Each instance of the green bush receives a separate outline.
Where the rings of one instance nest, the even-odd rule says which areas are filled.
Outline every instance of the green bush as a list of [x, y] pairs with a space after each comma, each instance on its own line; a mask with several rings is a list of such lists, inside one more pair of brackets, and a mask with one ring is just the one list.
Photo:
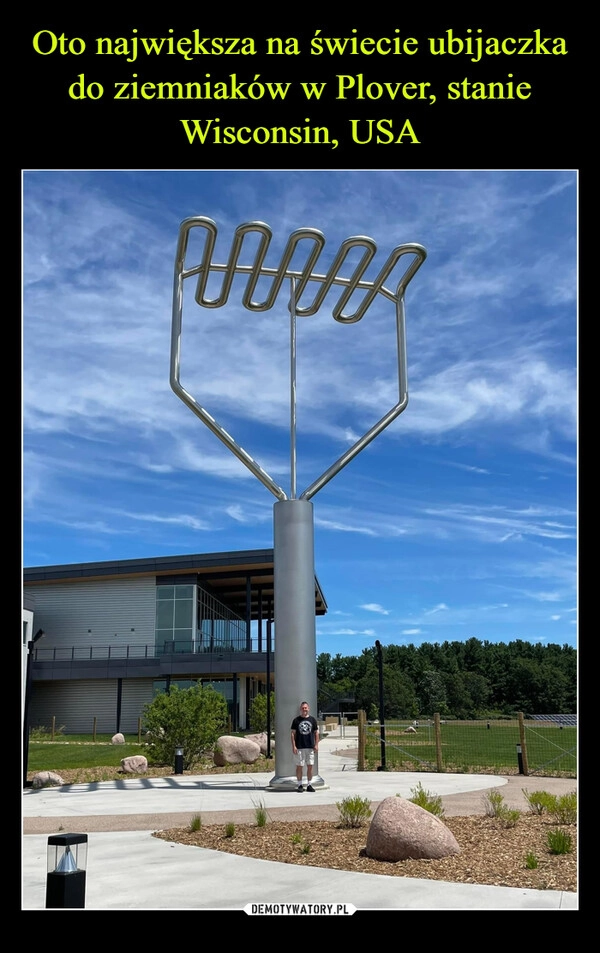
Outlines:
[[529, 792], [525, 789], [521, 789], [523, 794], [528, 803], [530, 810], [535, 814], [540, 816], [545, 812], [551, 812], [555, 805], [556, 801], [555, 796], [545, 791], [539, 791]]
[[570, 834], [560, 829], [549, 831], [547, 835], [547, 841], [549, 850], [551, 854], [559, 855], [572, 852], [572, 838]]
[[550, 812], [558, 824], [574, 824], [577, 820], [577, 795], [575, 791], [556, 797], [556, 801]]
[[[267, 731], [267, 693], [255, 696], [250, 705], [249, 716], [250, 725], [253, 732], [258, 733]], [[273, 728], [275, 721], [275, 699], [274, 692], [270, 693], [270, 714], [271, 728]]]
[[559, 796], [543, 791], [530, 792], [522, 791], [527, 800], [530, 808], [533, 812], [539, 815], [545, 812], [553, 817], [558, 824], [574, 824], [577, 820], [577, 795], [575, 791]]
[[190, 822], [190, 830], [195, 832], [200, 831], [202, 826], [202, 822], [201, 815], [195, 815]]
[[505, 827], [510, 828], [514, 827], [517, 823], [521, 815], [520, 811], [517, 809], [510, 809], [505, 807], [499, 817]]
[[503, 822], [506, 827], [514, 827], [520, 817], [520, 811], [508, 808], [501, 793], [495, 789], [483, 795], [486, 808], [486, 815], [497, 818]]
[[340, 823], [342, 827], [351, 828], [360, 828], [371, 816], [372, 812], [368, 798], [363, 798], [359, 796], [347, 797], [342, 801], [336, 803], [340, 816]]
[[261, 799], [257, 802], [253, 801], [254, 807], [254, 811], [256, 823], [258, 827], [262, 827], [266, 826], [268, 817], [267, 811], [264, 803]]
[[434, 796], [423, 787], [420, 781], [417, 786], [411, 789], [411, 796], [408, 800], [440, 818], [444, 816], [444, 810], [441, 796]]
[[525, 856], [525, 867], [528, 869], [536, 869], [538, 866], [538, 860], [535, 854], [530, 851]]
[[233, 838], [235, 835], [235, 823], [229, 821], [225, 826], [225, 838]]
[[487, 816], [494, 817], [499, 817], [506, 808], [503, 796], [498, 790], [494, 789], [483, 795], [484, 802]]
[[175, 747], [183, 747], [183, 769], [189, 769], [208, 750], [212, 748], [227, 724], [227, 704], [223, 696], [211, 687], [197, 684], [190, 688], [183, 690], [174, 685], [168, 693], [161, 693], [150, 703], [144, 706], [144, 726], [147, 732], [146, 738], [148, 760], [155, 764], [173, 764]]

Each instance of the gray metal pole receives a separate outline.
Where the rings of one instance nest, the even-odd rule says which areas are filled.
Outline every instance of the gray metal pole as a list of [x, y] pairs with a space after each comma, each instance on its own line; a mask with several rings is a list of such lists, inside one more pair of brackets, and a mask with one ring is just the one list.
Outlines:
[[[300, 702], [307, 701], [314, 717], [317, 709], [314, 544], [314, 527], [313, 504], [305, 500], [287, 500], [274, 503], [274, 610], [276, 647], [275, 656], [275, 774], [268, 787], [272, 789], [295, 790], [297, 785], [291, 742], [291, 722], [299, 712]], [[315, 759], [312, 783], [314, 787], [324, 787], [324, 781], [318, 774], [318, 754]]]

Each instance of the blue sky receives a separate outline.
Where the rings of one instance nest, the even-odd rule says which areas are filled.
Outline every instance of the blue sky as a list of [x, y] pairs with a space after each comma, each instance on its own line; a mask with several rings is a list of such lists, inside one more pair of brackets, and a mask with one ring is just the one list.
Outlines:
[[[173, 274], [179, 223], [191, 215], [209, 216], [219, 226], [215, 260], [225, 262], [236, 226], [259, 219], [274, 231], [267, 263], [275, 265], [291, 231], [308, 225], [327, 237], [319, 271], [350, 235], [370, 235], [379, 249], [367, 277], [375, 275], [394, 246], [412, 241], [426, 246], [428, 257], [407, 289], [408, 409], [314, 497], [316, 571], [330, 609], [317, 623], [317, 651], [352, 656], [371, 646], [469, 639], [577, 644], [577, 174], [573, 171], [30, 171], [23, 175], [23, 564], [29, 566], [271, 547], [274, 498], [176, 396], [168, 385]], [[181, 380], [185, 387], [287, 492], [290, 486], [289, 335], [288, 295], [281, 293], [273, 310], [256, 314], [245, 309], [235, 285], [227, 306], [213, 310], [185, 301]], [[397, 401], [394, 307], [380, 298], [357, 325], [340, 325], [323, 306], [316, 316], [297, 321], [297, 468], [300, 493]]]

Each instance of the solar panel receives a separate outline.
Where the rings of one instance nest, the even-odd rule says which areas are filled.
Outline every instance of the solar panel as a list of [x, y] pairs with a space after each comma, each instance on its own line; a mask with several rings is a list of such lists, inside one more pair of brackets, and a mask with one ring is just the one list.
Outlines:
[[530, 716], [534, 720], [551, 722], [556, 724], [568, 726], [577, 727], [577, 714], [534, 714]]

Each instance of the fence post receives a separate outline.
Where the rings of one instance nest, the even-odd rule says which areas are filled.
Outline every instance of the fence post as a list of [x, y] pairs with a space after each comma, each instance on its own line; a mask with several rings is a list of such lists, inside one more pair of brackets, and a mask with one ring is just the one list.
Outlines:
[[365, 771], [365, 758], [366, 736], [366, 714], [364, 710], [358, 710], [358, 750], [357, 771]]
[[97, 722], [97, 718], [98, 717], [94, 716], [93, 721], [93, 740], [94, 744], [96, 742]]
[[53, 716], [52, 719], [51, 740], [53, 743], [55, 739], [56, 721], [56, 716]]
[[522, 756], [523, 770], [523, 775], [528, 777], [529, 771], [527, 749], [525, 734], [524, 716], [522, 712], [518, 712], [517, 715], [518, 719], [520, 740]]
[[141, 742], [142, 721], [142, 720], [139, 716], [138, 719], [138, 732], [137, 730], [138, 738], [138, 744], [142, 743]]
[[443, 772], [442, 752], [441, 731], [440, 717], [439, 713], [434, 713], [434, 727], [436, 750], [436, 756], [437, 772]]

